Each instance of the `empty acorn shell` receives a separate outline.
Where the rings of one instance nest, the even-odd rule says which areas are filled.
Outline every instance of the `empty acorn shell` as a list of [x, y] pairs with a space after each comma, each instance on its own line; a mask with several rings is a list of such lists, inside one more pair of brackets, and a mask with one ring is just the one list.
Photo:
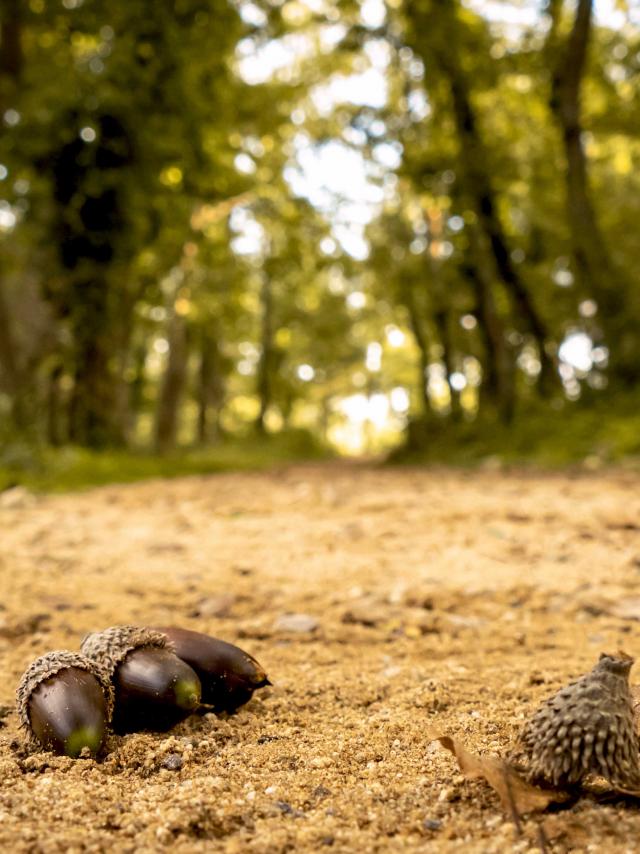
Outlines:
[[192, 668], [174, 653], [173, 646], [165, 635], [147, 628], [132, 626], [117, 626], [86, 636], [82, 643], [83, 653], [103, 666], [109, 674], [115, 690], [115, 702], [112, 727], [119, 734], [143, 729], [161, 731], [167, 730], [196, 710], [200, 706], [201, 696], [200, 680]]
[[42, 656], [34, 661], [23, 675], [17, 690], [17, 706], [20, 722], [33, 746], [38, 744], [56, 753], [77, 758], [85, 747], [95, 756], [104, 742], [113, 710], [114, 692], [108, 677], [100, 667], [83, 655], [68, 651], [55, 651]]
[[202, 686], [202, 702], [212, 707], [214, 711], [232, 712], [250, 700], [254, 691], [271, 684], [261, 665], [250, 655], [235, 645], [199, 632], [177, 627], [164, 627], [159, 629], [171, 642], [176, 654], [191, 666], [199, 676]]

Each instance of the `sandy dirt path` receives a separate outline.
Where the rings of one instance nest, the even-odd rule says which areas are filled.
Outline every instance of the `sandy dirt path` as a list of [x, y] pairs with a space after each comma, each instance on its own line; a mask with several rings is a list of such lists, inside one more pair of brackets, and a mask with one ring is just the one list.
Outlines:
[[[324, 465], [291, 468], [266, 474], [235, 474], [112, 487], [67, 496], [37, 497], [6, 493], [0, 497], [0, 850], [16, 852], [107, 851], [307, 852], [493, 852], [538, 850], [536, 820], [525, 821], [520, 838], [490, 789], [461, 777], [451, 756], [427, 738], [434, 729], [456, 735], [475, 751], [504, 752], [537, 702], [589, 668], [601, 652], [623, 649], [640, 657], [640, 476], [626, 471], [573, 475], [393, 469]], [[259, 658], [274, 682], [234, 716], [193, 717], [169, 733], [112, 736], [101, 760], [74, 760], [23, 751], [12, 696], [21, 673], [34, 657], [53, 648], [76, 648], [86, 631], [126, 622], [185, 625], [236, 642]], [[616, 800], [604, 805], [585, 799], [572, 808], [543, 817], [551, 851], [636, 851], [640, 834], [640, 811]]]

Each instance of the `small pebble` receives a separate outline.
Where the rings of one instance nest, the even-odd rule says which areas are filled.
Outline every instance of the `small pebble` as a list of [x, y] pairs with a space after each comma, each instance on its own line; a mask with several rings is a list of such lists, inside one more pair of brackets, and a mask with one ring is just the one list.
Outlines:
[[295, 613], [293, 614], [284, 614], [279, 616], [274, 623], [274, 629], [277, 631], [299, 633], [311, 633], [317, 629], [319, 625], [318, 619], [308, 614]]
[[167, 769], [172, 771], [176, 771], [180, 770], [183, 766], [183, 760], [181, 756], [176, 753], [172, 753], [167, 756], [162, 763], [163, 767]]
[[312, 793], [314, 797], [319, 798], [324, 798], [331, 795], [331, 791], [324, 786], [320, 785], [315, 788]]
[[438, 798], [439, 802], [451, 802], [457, 799], [459, 795], [455, 788], [451, 786], [445, 787], [440, 791]]
[[225, 593], [221, 595], [200, 599], [193, 610], [193, 615], [199, 617], [217, 617], [219, 618], [228, 617], [236, 601], [236, 597], [230, 593]]
[[293, 808], [290, 804], [284, 801], [276, 801], [275, 806], [285, 815], [290, 816], [294, 818], [305, 818], [305, 813], [298, 809]]

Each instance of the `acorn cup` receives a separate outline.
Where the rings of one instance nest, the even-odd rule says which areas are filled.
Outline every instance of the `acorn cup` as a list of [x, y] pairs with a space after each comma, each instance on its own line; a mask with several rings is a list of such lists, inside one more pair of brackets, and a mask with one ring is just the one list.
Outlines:
[[59, 754], [77, 758], [86, 747], [92, 755], [96, 755], [104, 743], [113, 710], [114, 692], [108, 677], [101, 667], [83, 655], [68, 651], [55, 651], [42, 656], [35, 660], [24, 673], [17, 689], [17, 708], [20, 722], [32, 747], [38, 745]]
[[109, 675], [115, 691], [113, 730], [119, 734], [141, 730], [166, 731], [199, 708], [201, 699], [201, 687], [199, 678], [192, 668], [174, 653], [173, 645], [165, 635], [151, 629], [132, 626], [117, 626], [85, 636], [81, 647], [84, 654], [101, 665]]
[[272, 684], [260, 664], [250, 655], [235, 645], [198, 632], [177, 627], [164, 627], [157, 630], [164, 634], [172, 644], [176, 654], [191, 666], [200, 679], [202, 687], [202, 703], [208, 705], [215, 712], [233, 712], [250, 700], [255, 690]]
[[634, 726], [632, 700], [629, 685], [629, 673], [635, 660], [621, 652], [617, 657], [603, 654], [590, 672], [561, 689], [540, 706], [523, 728], [511, 761], [524, 765], [528, 779], [537, 784], [544, 784], [562, 788], [579, 785], [590, 774], [602, 776], [619, 789], [640, 792], [640, 742]]

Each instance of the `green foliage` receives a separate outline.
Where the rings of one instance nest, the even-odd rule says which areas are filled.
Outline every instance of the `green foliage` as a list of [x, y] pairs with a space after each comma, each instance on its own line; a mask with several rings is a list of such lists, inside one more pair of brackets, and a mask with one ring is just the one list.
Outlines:
[[265, 469], [294, 462], [328, 459], [332, 455], [304, 431], [289, 431], [258, 440], [254, 436], [230, 440], [215, 446], [187, 449], [160, 456], [140, 451], [105, 451], [97, 452], [70, 446], [60, 450], [44, 449], [39, 453], [15, 445], [0, 458], [0, 490], [20, 485], [37, 492], [66, 492], [114, 483], [127, 483], [150, 479], [209, 474], [230, 471], [249, 471]]
[[616, 400], [616, 406], [597, 404], [589, 407], [568, 403], [553, 419], [546, 408], [535, 406], [518, 414], [510, 426], [494, 420], [483, 420], [471, 423], [448, 424], [436, 421], [414, 426], [414, 431], [420, 435], [419, 448], [404, 447], [391, 455], [391, 462], [406, 464], [444, 463], [457, 466], [482, 465], [492, 466], [529, 464], [552, 468], [578, 464], [588, 470], [623, 461], [627, 464], [640, 465], [640, 417], [637, 399]]
[[[639, 64], [636, 31], [598, 17], [589, 18], [587, 62], [573, 62], [579, 33], [576, 4], [555, 0], [517, 31], [500, 19], [500, 5], [457, 0], [326, 4], [266, 0], [181, 0], [168, 6], [149, 0], [6, 3], [0, 11], [0, 444], [8, 461], [4, 469], [46, 479], [49, 468], [64, 479], [65, 446], [72, 446], [68, 471], [82, 471], [80, 448], [120, 448], [103, 461], [106, 480], [121, 452], [124, 470], [156, 471], [160, 464], [150, 449], [164, 452], [167, 470], [212, 465], [208, 452], [175, 451], [214, 441], [230, 455], [235, 441], [255, 427], [264, 434], [305, 430], [342, 451], [379, 452], [405, 441], [430, 459], [433, 424], [443, 424], [441, 448], [459, 459], [501, 452], [552, 454], [554, 440], [559, 461], [591, 454], [584, 405], [620, 407], [640, 378], [640, 293], [630, 272], [636, 269], [638, 250], [632, 225], [639, 212]], [[562, 348], [572, 334], [593, 348], [573, 363]], [[635, 452], [621, 418], [612, 456]], [[538, 442], [537, 414], [551, 426], [547, 444]], [[563, 432], [569, 411], [576, 420], [576, 439]], [[149, 454], [129, 456], [127, 448], [145, 447]]]

